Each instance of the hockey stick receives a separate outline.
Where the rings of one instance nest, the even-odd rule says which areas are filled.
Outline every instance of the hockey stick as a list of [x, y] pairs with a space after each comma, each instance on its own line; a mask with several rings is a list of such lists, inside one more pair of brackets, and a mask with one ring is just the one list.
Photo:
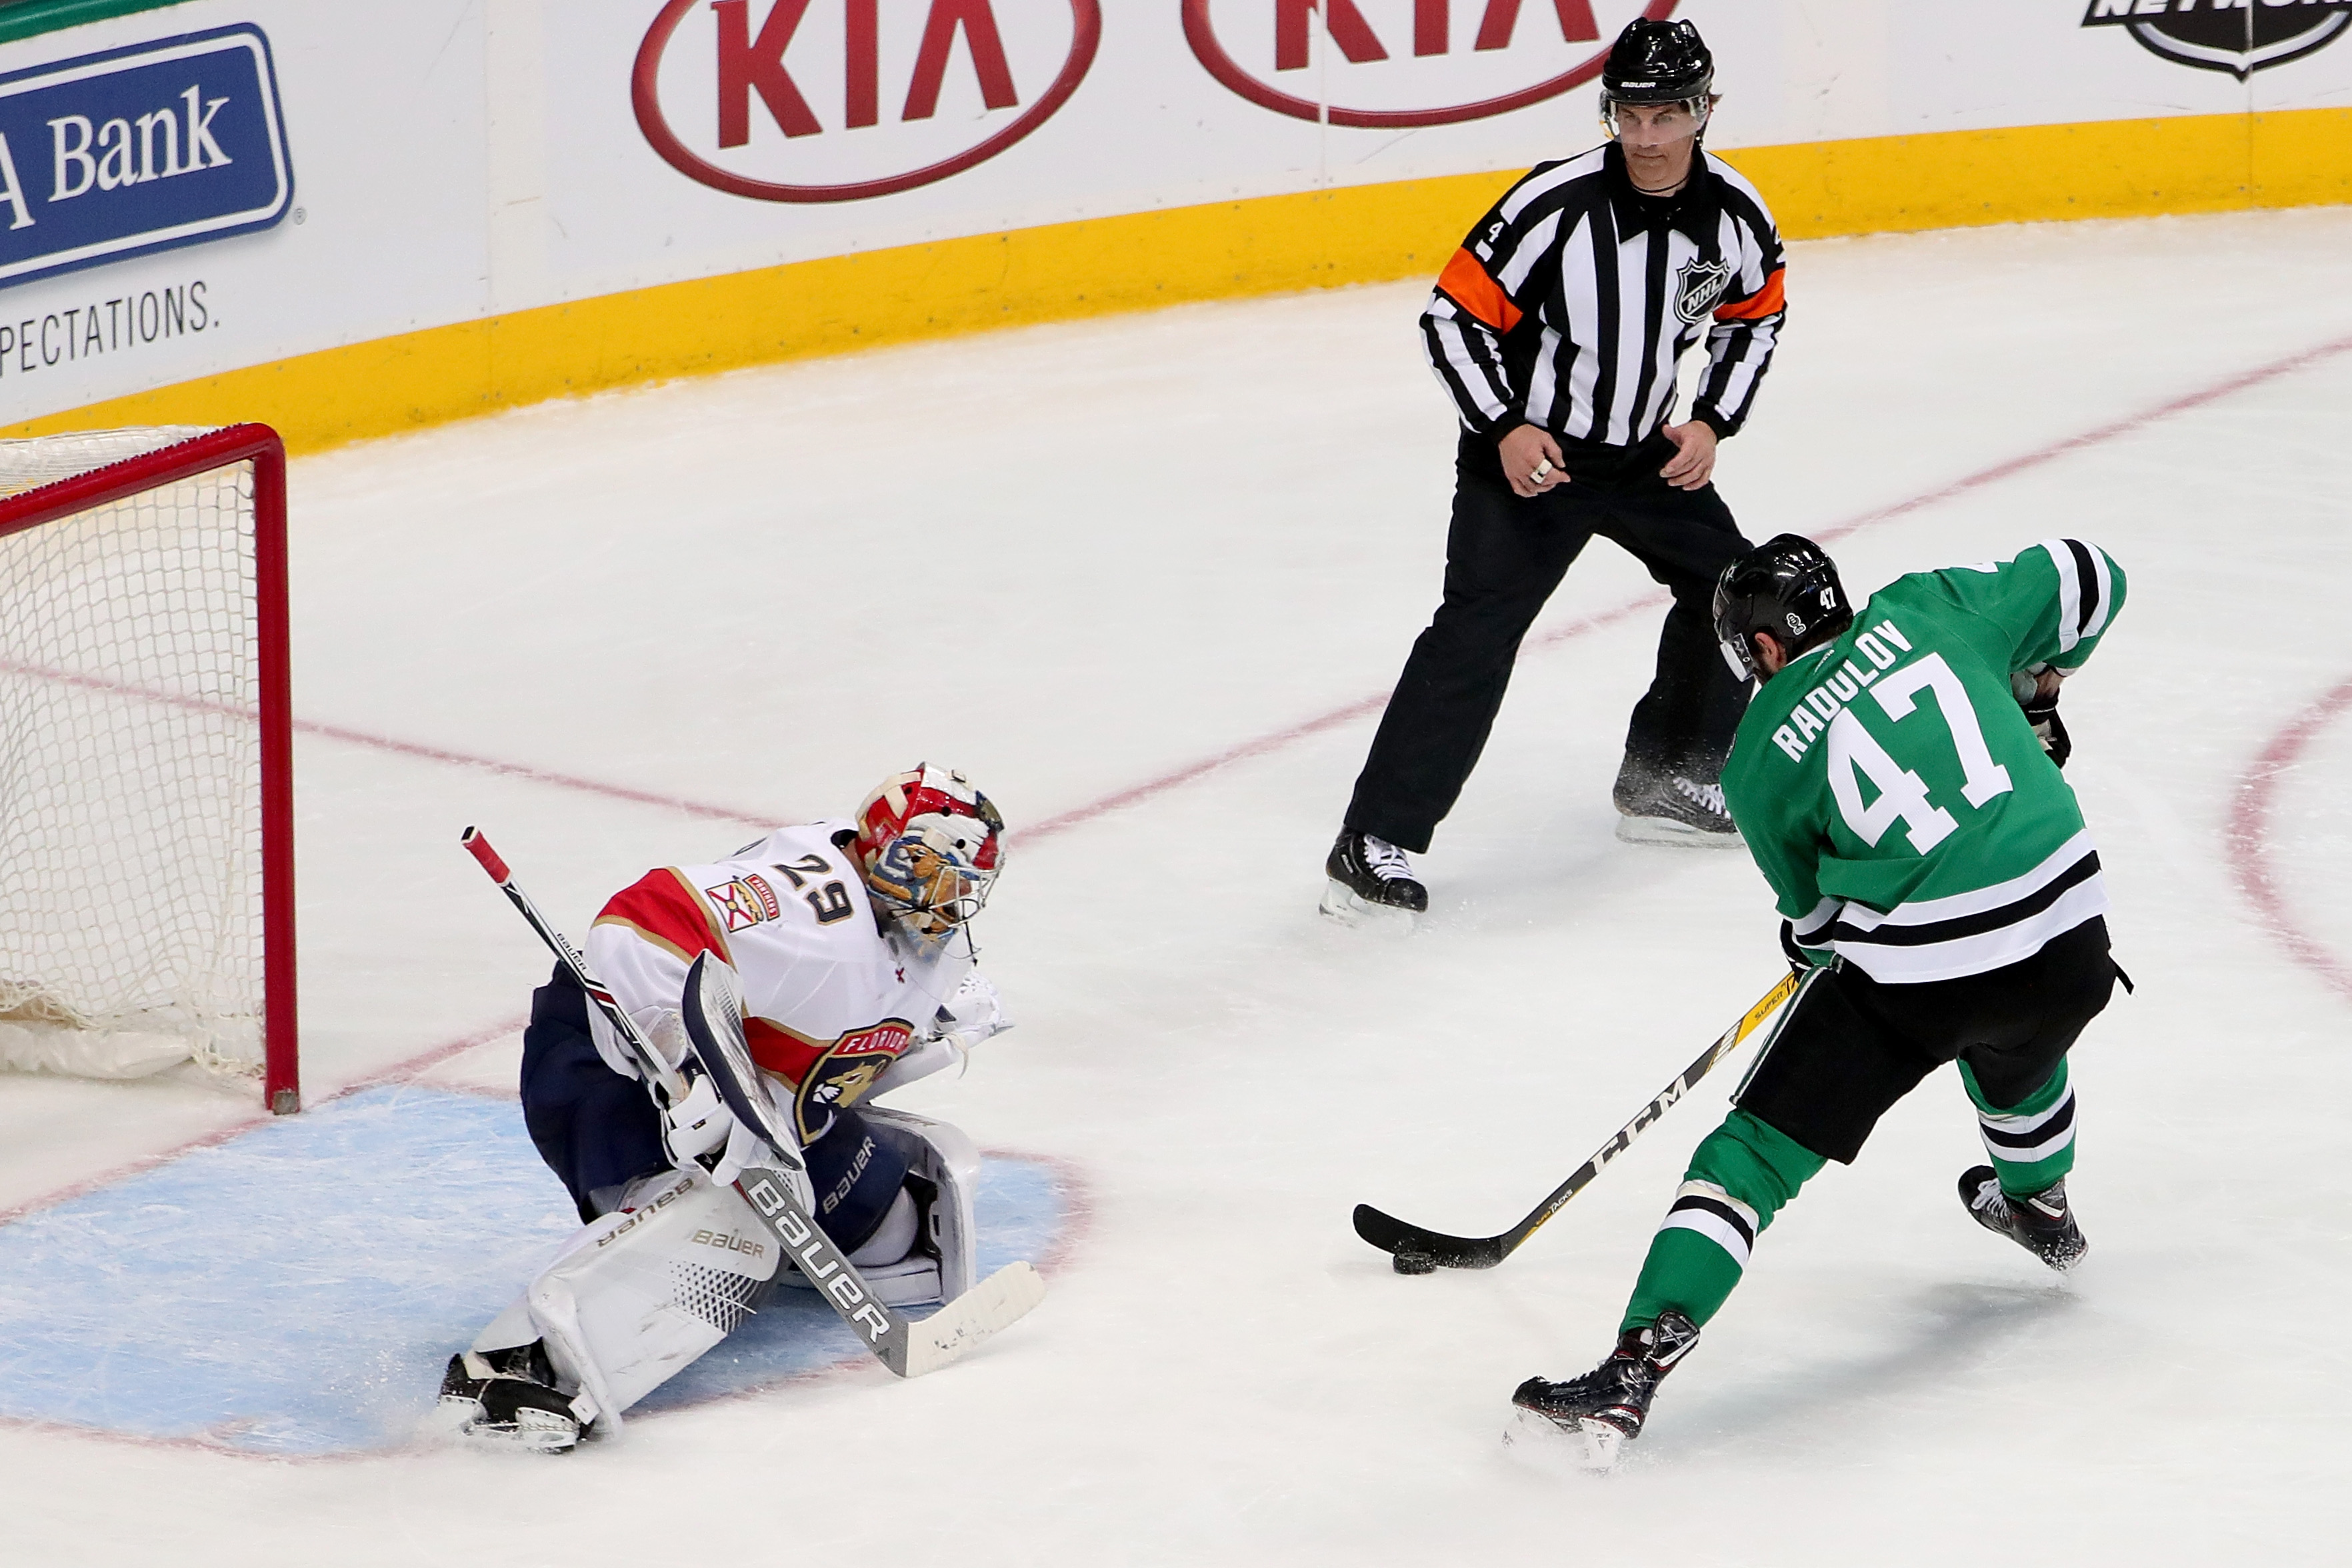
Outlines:
[[[773, 1164], [747, 1167], [733, 1185], [813, 1282], [823, 1282], [819, 1293], [886, 1366], [899, 1377], [913, 1377], [944, 1366], [1030, 1310], [1044, 1297], [1043, 1280], [1025, 1261], [1009, 1266], [925, 1320], [912, 1323], [879, 1301], [849, 1260], [794, 1200], [782, 1170], [804, 1170], [743, 1086], [754, 1081], [731, 968], [708, 978], [698, 956], [685, 992], [685, 1019], [698, 1058], [733, 1112], [765, 1141]], [[460, 840], [604, 1014], [666, 1106], [685, 1095], [686, 1081], [647, 1041], [580, 955], [514, 882], [509, 867], [474, 826], [468, 826]], [[714, 1008], [703, 992], [713, 979], [721, 984], [726, 999]], [[729, 1070], [712, 1071], [714, 1061]]]
[[608, 990], [588, 970], [585, 960], [547, 920], [528, 895], [515, 884], [509, 867], [475, 826], [467, 826], [461, 835], [461, 843], [499, 888], [611, 1024], [648, 1084], [656, 1088], [664, 1107], [684, 1096], [688, 1087], [682, 1076], [650, 1047]]
[[[922, 1320], [909, 1320], [881, 1302], [836, 1244], [798, 1206], [780, 1173], [755, 1164], [747, 1167], [735, 1185], [800, 1269], [852, 1327], [865, 1334], [869, 1348], [894, 1374], [910, 1378], [946, 1366], [1025, 1314], [1044, 1299], [1044, 1281], [1030, 1263], [1015, 1260]], [[746, 1042], [739, 979], [730, 966], [706, 952], [696, 957], [684, 991], [684, 1023], [699, 1061], [734, 1115], [782, 1160], [785, 1135], [773, 1125]]]
[[1797, 990], [1799, 978], [1793, 972], [1782, 979], [1557, 1189], [1516, 1226], [1497, 1236], [1472, 1238], [1444, 1235], [1401, 1221], [1369, 1205], [1358, 1205], [1353, 1215], [1354, 1229], [1362, 1239], [1391, 1254], [1397, 1273], [1425, 1274], [1437, 1268], [1486, 1268], [1498, 1265], [1588, 1184], [1610, 1163]]

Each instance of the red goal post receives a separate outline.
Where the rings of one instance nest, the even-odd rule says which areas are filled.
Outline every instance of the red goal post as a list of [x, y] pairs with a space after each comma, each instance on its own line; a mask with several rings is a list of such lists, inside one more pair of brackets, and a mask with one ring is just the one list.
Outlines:
[[168, 1040], [215, 1071], [259, 1074], [266, 1106], [278, 1114], [299, 1110], [284, 445], [269, 426], [247, 424], [212, 430], [137, 429], [1, 442], [0, 529], [0, 1026], [31, 1046], [38, 1066], [109, 1077], [137, 1076], [153, 1066], [89, 1065], [79, 1052], [105, 1038], [129, 1039], [169, 1067]]

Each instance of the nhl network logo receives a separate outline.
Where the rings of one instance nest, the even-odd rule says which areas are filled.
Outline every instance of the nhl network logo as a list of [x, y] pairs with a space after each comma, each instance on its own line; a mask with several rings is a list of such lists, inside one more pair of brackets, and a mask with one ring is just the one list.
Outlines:
[[2228, 72], [2243, 80], [2253, 72], [2301, 58], [2330, 44], [2352, 24], [2352, 0], [2091, 0], [2081, 26], [2125, 26], [2140, 45], [2159, 57], [2190, 67]]

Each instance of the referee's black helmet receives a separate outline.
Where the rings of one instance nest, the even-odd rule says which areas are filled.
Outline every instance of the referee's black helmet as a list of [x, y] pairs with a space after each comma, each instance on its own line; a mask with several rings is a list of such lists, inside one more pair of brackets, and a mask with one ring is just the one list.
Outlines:
[[1853, 623], [1853, 611], [1833, 563], [1816, 542], [1794, 534], [1781, 534], [1731, 562], [1719, 575], [1712, 602], [1715, 632], [1736, 677], [1760, 680], [1766, 677], [1757, 663], [1752, 633], [1768, 632], [1792, 657], [1843, 633]]
[[1604, 63], [1601, 78], [1604, 101], [1646, 104], [1705, 100], [1713, 89], [1714, 61], [1696, 26], [1688, 20], [1669, 22], [1642, 18], [1631, 22], [1616, 39]]

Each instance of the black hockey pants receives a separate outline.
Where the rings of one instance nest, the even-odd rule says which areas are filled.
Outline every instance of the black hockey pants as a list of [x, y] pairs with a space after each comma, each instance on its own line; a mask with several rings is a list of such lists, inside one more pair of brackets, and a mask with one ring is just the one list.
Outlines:
[[1735, 1096], [1735, 1105], [1822, 1158], [1851, 1164], [1881, 1116], [1939, 1065], [1956, 1059], [1966, 1064], [1988, 1103], [2000, 1108], [2019, 1105], [2048, 1080], [2086, 1025], [2108, 1005], [2116, 974], [2104, 918], [2095, 917], [2021, 961], [1983, 973], [1919, 984], [1883, 984], [1846, 963], [1807, 985]]
[[1522, 637], [1570, 566], [1595, 533], [1626, 549], [1675, 597], [1662, 629], [1653, 685], [1633, 710], [1625, 751], [1639, 768], [1684, 771], [1712, 783], [1727, 753], [1748, 693], [1727, 670], [1712, 634], [1714, 581], [1727, 563], [1749, 548], [1715, 488], [1681, 491], [1656, 476], [1675, 449], [1663, 435], [1631, 448], [1561, 443], [1571, 481], [1536, 498], [1517, 498], [1507, 486], [1494, 440], [1465, 431], [1461, 441], [1442, 604], [1411, 651], [1357, 783], [1344, 824], [1414, 852], [1424, 851], [1479, 758], [1504, 696]]

